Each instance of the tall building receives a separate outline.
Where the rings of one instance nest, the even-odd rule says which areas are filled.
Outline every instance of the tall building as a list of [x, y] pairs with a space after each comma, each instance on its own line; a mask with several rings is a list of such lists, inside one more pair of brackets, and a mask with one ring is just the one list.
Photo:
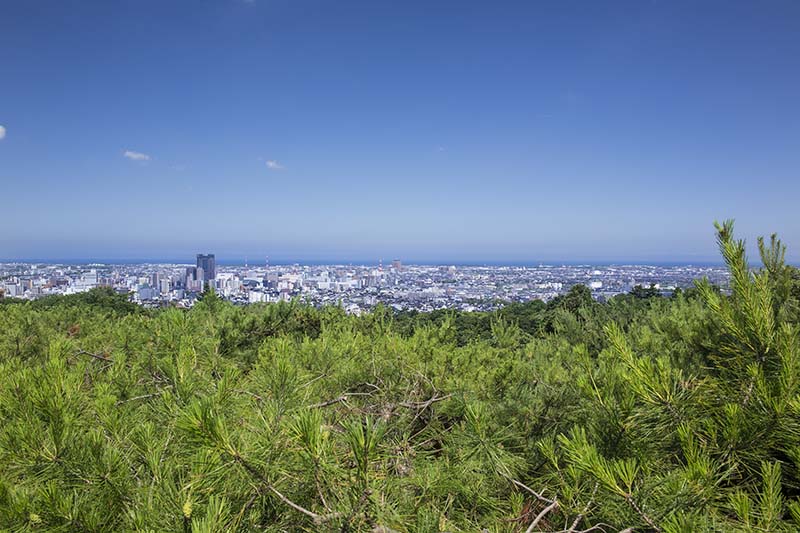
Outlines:
[[184, 286], [188, 288], [189, 284], [197, 279], [197, 267], [187, 267], [185, 270], [185, 275], [183, 280], [184, 282]]
[[215, 254], [197, 254], [197, 263], [198, 275], [200, 270], [202, 267], [203, 276], [201, 281], [206, 282], [214, 280], [216, 277], [216, 271]]
[[171, 284], [169, 279], [161, 279], [159, 285], [159, 289], [161, 294], [167, 294], [170, 292], [171, 288]]

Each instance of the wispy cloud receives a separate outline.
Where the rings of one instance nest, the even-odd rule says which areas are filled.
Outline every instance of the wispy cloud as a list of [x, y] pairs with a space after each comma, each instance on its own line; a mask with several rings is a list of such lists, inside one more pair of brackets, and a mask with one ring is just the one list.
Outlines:
[[0, 125], [0, 140], [4, 139], [6, 135], [6, 129], [4, 126]]
[[274, 170], [281, 170], [285, 168], [284, 166], [279, 163], [275, 160], [266, 160], [266, 165], [269, 169]]
[[151, 157], [147, 154], [135, 151], [130, 150], [126, 150], [123, 154], [124, 157], [129, 159], [133, 161], [139, 161], [143, 162], [151, 160]]

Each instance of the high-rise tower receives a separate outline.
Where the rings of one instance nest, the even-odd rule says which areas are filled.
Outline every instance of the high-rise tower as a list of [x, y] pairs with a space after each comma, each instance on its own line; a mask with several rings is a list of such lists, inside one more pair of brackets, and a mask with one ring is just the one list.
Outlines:
[[216, 276], [216, 269], [215, 254], [197, 254], [197, 268], [198, 270], [202, 268], [203, 274], [202, 282], [206, 282], [214, 280]]

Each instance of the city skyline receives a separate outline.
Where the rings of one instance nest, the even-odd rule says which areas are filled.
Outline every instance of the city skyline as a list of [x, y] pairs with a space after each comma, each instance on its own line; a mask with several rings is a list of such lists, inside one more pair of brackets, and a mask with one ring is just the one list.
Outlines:
[[800, 262], [800, 232], [795, 203], [800, 194], [800, 68], [800, 3], [784, 0], [767, 3], [733, 2], [508, 2], [501, 6], [450, 1], [392, 4], [362, 0], [342, 3], [224, 0], [159, 2], [147, 0], [133, 4], [98, 2], [5, 2], [0, 8], [0, 185], [0, 259], [13, 260], [177, 258], [212, 249], [219, 257], [271, 256], [277, 261], [343, 261], [403, 258], [417, 263], [650, 262], [718, 262], [712, 222], [733, 217], [755, 260], [755, 237], [777, 232], [788, 246], [790, 261]]
[[[538, 260], [516, 261], [511, 260], [475, 261], [418, 260], [410, 259], [402, 261], [407, 265], [420, 266], [481, 266], [504, 267], [563, 266], [702, 266], [718, 267], [724, 265], [724, 261], [719, 260], [635, 261], [629, 261], [617, 259], [560, 260]], [[191, 258], [23, 258], [0, 258], [0, 264], [81, 265], [104, 265], [108, 266], [141, 265], [191, 265], [196, 261]], [[325, 258], [300, 260], [288, 258], [260, 262], [241, 257], [217, 259], [217, 265], [228, 267], [245, 267], [282, 266], [347, 266], [378, 267], [382, 264], [388, 268], [389, 264], [380, 258], [361, 258], [338, 260]]]
[[0, 262], [0, 296], [32, 300], [58, 295], [72, 295], [95, 290], [110, 290], [127, 295], [130, 300], [147, 307], [176, 306], [186, 308], [194, 306], [204, 291], [212, 287], [219, 297], [239, 305], [288, 301], [300, 301], [318, 307], [333, 305], [342, 306], [348, 313], [359, 314], [383, 305], [398, 310], [432, 311], [438, 309], [456, 309], [462, 311], [491, 311], [511, 302], [548, 301], [571, 290], [575, 285], [583, 285], [593, 298], [603, 301], [625, 293], [644, 294], [669, 296], [678, 288], [685, 290], [693, 287], [696, 280], [705, 277], [725, 290], [728, 284], [728, 272], [724, 266], [656, 266], [634, 265], [599, 266], [496, 266], [414, 265], [395, 260], [387, 265], [212, 265], [208, 264], [210, 256], [198, 254], [196, 266], [189, 264], [66, 265], [62, 264], [9, 264]]

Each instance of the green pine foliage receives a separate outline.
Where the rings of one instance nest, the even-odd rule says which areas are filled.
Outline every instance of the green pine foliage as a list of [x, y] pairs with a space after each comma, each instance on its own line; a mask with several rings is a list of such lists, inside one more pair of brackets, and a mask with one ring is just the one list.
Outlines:
[[175, 531], [468, 532], [694, 531], [797, 531], [800, 527], [800, 274], [785, 263], [785, 248], [776, 237], [758, 242], [762, 267], [752, 270], [730, 222], [716, 226], [720, 251], [731, 273], [729, 292], [703, 282], [670, 298], [643, 287], [600, 304], [581, 286], [548, 303], [511, 304], [493, 313], [396, 313], [383, 307], [357, 318], [336, 307], [316, 309], [296, 302], [235, 307], [209, 291], [193, 309], [143, 310], [110, 291], [24, 302], [4, 299], [0, 313], [0, 531], [38, 532]]

